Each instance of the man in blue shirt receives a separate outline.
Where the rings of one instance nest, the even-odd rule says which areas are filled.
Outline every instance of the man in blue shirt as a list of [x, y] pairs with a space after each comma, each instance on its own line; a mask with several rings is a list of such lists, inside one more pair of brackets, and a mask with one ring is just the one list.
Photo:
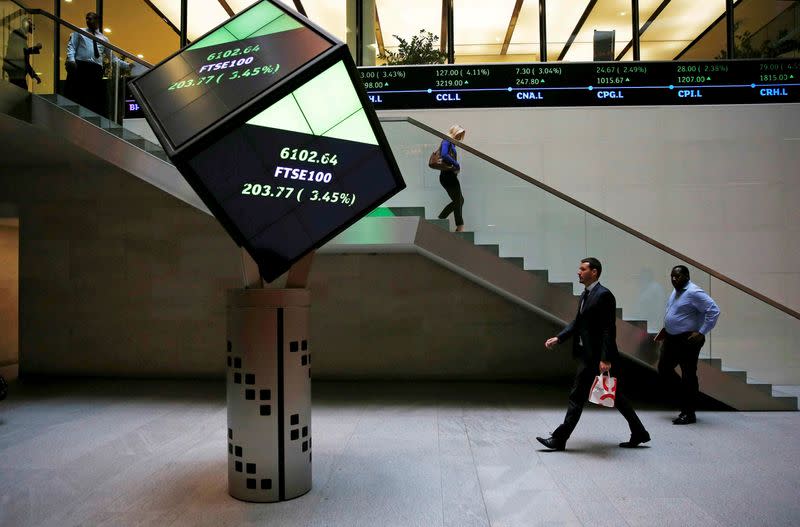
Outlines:
[[100, 20], [98, 14], [89, 11], [86, 15], [86, 26], [83, 30], [97, 38], [97, 41], [79, 32], [71, 33], [67, 43], [65, 67], [67, 71], [67, 97], [100, 115], [106, 116], [108, 112], [103, 82], [104, 64], [104, 59], [117, 62], [121, 66], [127, 70], [128, 65], [112, 56], [111, 51], [100, 42], [108, 40], [99, 29]]
[[664, 327], [656, 337], [656, 341], [663, 341], [658, 367], [659, 374], [666, 379], [674, 379], [677, 375], [674, 368], [680, 364], [682, 377], [680, 383], [681, 412], [673, 422], [676, 426], [696, 423], [695, 411], [699, 387], [697, 375], [697, 364], [700, 351], [705, 342], [705, 336], [714, 328], [720, 314], [718, 306], [708, 294], [691, 281], [688, 267], [679, 264], [671, 270], [671, 281], [675, 290], [671, 294], [667, 302]]

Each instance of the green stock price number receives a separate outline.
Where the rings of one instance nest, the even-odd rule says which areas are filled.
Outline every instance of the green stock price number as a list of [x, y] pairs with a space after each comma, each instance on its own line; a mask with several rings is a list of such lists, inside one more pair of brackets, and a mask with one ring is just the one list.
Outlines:
[[336, 166], [338, 162], [336, 154], [324, 153], [320, 154], [318, 151], [286, 147], [280, 150], [280, 158], [282, 159], [295, 160], [312, 163], [327, 164]]
[[223, 51], [212, 53], [207, 57], [207, 61], [218, 60], [223, 58], [227, 58], [239, 56], [245, 54], [254, 53], [260, 51], [260, 46], [256, 44], [252, 46], [248, 46], [244, 48], [239, 48], [239, 47]]
[[241, 193], [243, 195], [270, 198], [295, 199], [298, 203], [305, 200], [313, 202], [323, 202], [348, 206], [353, 206], [356, 201], [356, 195], [353, 193], [341, 192], [321, 191], [314, 189], [307, 192], [304, 188], [297, 189], [293, 187], [283, 186], [273, 186], [264, 184], [252, 183], [244, 183]]

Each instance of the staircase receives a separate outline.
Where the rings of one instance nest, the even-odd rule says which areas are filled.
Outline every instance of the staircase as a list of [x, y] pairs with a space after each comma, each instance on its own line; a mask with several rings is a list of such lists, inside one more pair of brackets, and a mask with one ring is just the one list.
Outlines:
[[[388, 207], [385, 214], [365, 218], [320, 249], [321, 253], [333, 254], [367, 252], [397, 252], [399, 248], [422, 255], [477, 283], [557, 324], [565, 324], [573, 318], [578, 297], [573, 294], [573, 285], [569, 282], [549, 282], [547, 270], [525, 270], [522, 257], [500, 257], [500, 245], [475, 244], [473, 232], [450, 233], [448, 220], [425, 219], [425, 209], [414, 207]], [[749, 411], [759, 410], [792, 411], [798, 409], [798, 398], [774, 393], [770, 384], [748, 382], [746, 371], [724, 370], [721, 359], [701, 359], [697, 365], [701, 392], [738, 410]], [[621, 352], [638, 363], [656, 369], [658, 357], [658, 345], [654, 343], [645, 321], [623, 320], [623, 308], [617, 308], [617, 342]]]
[[[387, 252], [416, 252], [555, 323], [564, 324], [572, 318], [577, 300], [570, 282], [550, 282], [548, 270], [543, 269], [529, 270], [524, 268], [524, 258], [501, 256], [501, 246], [497, 244], [476, 244], [474, 232], [450, 233], [448, 220], [425, 219], [425, 209], [418, 207], [390, 207], [378, 210], [378, 214], [364, 218], [319, 250], [323, 253]], [[169, 160], [161, 147], [117, 124], [91, 112], [58, 95], [31, 96], [31, 123], [61, 136], [170, 194], [207, 213], [207, 209]], [[701, 389], [705, 394], [739, 410], [798, 410], [797, 398], [774, 394], [770, 384], [748, 384], [746, 372], [725, 370], [720, 359], [701, 359], [698, 370]], [[644, 321], [624, 321], [622, 308], [617, 311], [617, 339], [621, 351], [640, 364], [654, 368], [657, 361], [658, 351]]]

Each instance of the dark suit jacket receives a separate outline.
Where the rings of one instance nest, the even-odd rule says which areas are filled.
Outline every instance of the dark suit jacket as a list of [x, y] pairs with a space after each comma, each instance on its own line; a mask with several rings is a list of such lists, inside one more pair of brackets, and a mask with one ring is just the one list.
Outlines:
[[[611, 291], [598, 283], [590, 292], [584, 303], [584, 309], [580, 313], [580, 307], [575, 319], [562, 330], [557, 336], [560, 343], [571, 337], [573, 338], [573, 356], [581, 360], [595, 362], [604, 361], [613, 363], [617, 361], [619, 354], [616, 342], [616, 301]], [[579, 346], [579, 337], [583, 344]]]

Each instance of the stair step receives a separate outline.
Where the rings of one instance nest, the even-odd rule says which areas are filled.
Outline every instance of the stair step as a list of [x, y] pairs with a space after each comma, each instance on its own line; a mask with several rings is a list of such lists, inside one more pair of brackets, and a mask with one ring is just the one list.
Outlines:
[[757, 390], [770, 396], [772, 396], [772, 385], [770, 384], [748, 384], [749, 387], [757, 389]]
[[527, 270], [527, 272], [532, 274], [538, 278], [544, 281], [548, 281], [549, 274], [547, 270], [535, 269], [537, 270]]
[[635, 327], [646, 330], [647, 328], [647, 321], [643, 320], [626, 320], [627, 323], [634, 326]]
[[425, 211], [424, 207], [388, 207], [395, 216], [415, 216], [424, 217]]
[[699, 361], [707, 364], [713, 367], [721, 370], [722, 368], [722, 363], [721, 359], [715, 358], [700, 358]]
[[745, 382], [747, 381], [747, 375], [746, 371], [732, 370], [722, 371], [726, 375], [732, 377], [740, 381]]
[[145, 150], [145, 146], [146, 140], [142, 138], [137, 139], [133, 138], [128, 138], [130, 139], [125, 139], [125, 141], [143, 150]]
[[449, 220], [445, 219], [427, 219], [426, 221], [444, 230], [449, 231], [450, 226], [449, 224]]
[[165, 151], [161, 150], [163, 151], [158, 152], [156, 151], [148, 152], [151, 154], [166, 162], [171, 164], [172, 162], [167, 155]]
[[84, 120], [93, 124], [98, 127], [102, 127], [102, 117], [98, 116], [87, 116], [89, 117], [84, 117]]
[[565, 292], [569, 292], [571, 295], [573, 292], [573, 284], [570, 282], [551, 282], [550, 285], [559, 289], [560, 289]]
[[61, 95], [57, 94], [43, 94], [37, 96], [55, 104], [59, 106], [73, 105], [78, 106], [74, 102]]
[[476, 247], [480, 248], [488, 252], [489, 252], [495, 256], [499, 256], [499, 245], [493, 244], [483, 245], [477, 244]]
[[465, 231], [463, 232], [454, 232], [455, 235], [464, 240], [470, 243], [474, 243], [474, 232]]
[[502, 259], [508, 262], [513, 264], [521, 269], [524, 269], [524, 258], [520, 257], [502, 257]]

